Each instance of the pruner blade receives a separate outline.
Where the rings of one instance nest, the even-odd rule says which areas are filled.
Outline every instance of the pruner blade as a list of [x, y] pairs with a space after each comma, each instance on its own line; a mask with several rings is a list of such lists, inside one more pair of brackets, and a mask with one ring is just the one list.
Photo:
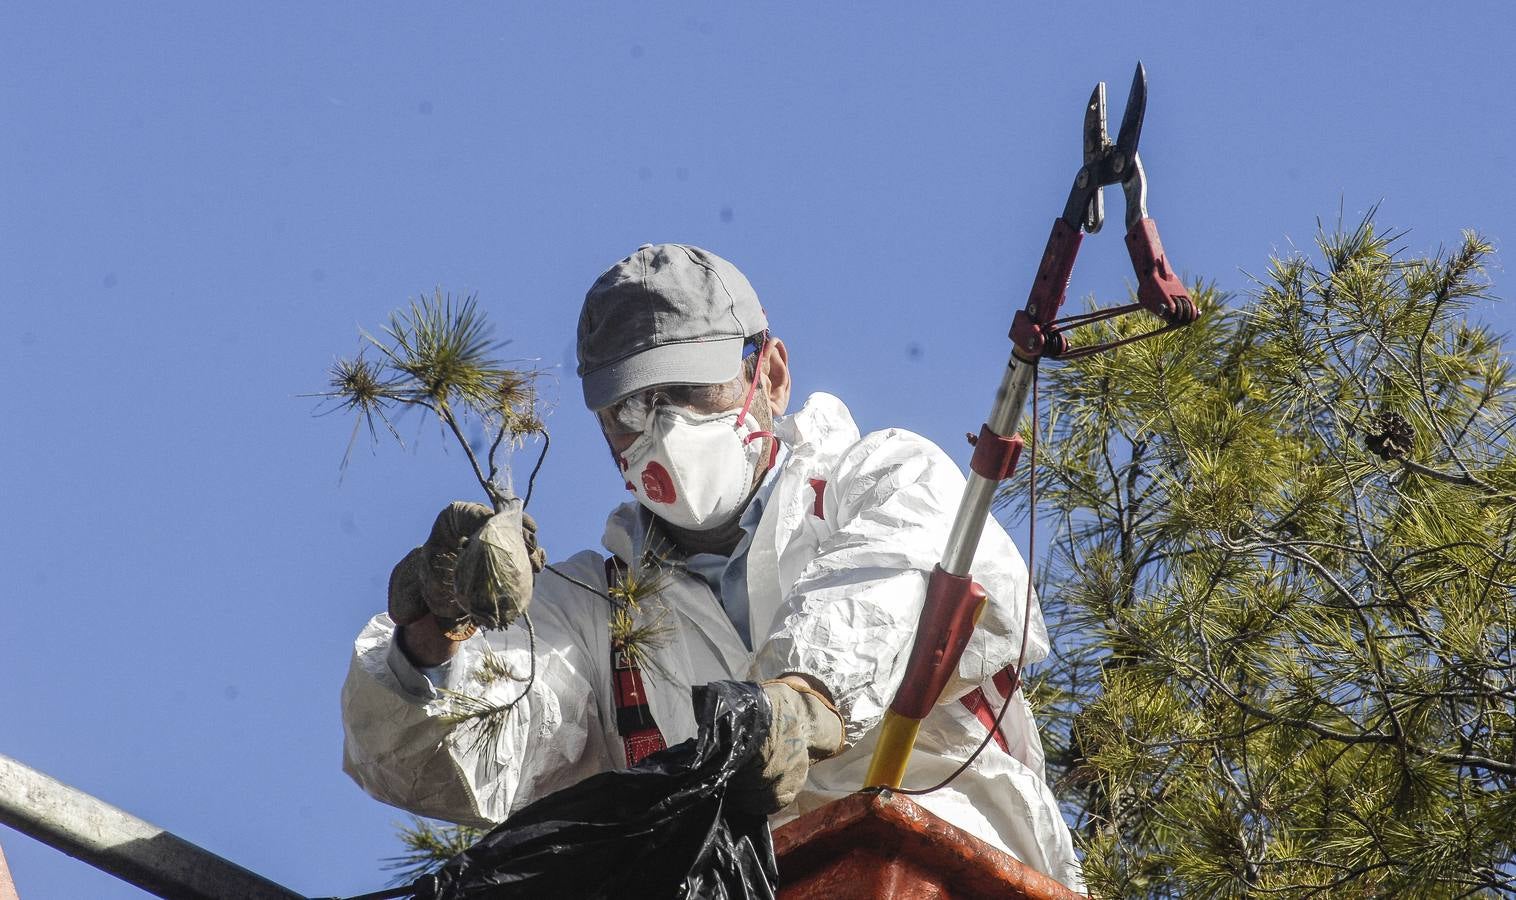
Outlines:
[[1146, 182], [1137, 148], [1144, 120], [1147, 91], [1145, 68], [1139, 60], [1134, 76], [1113, 156], [1113, 163], [1120, 176], [1126, 200], [1125, 224], [1129, 229], [1147, 216], [1146, 199]]
[[1144, 119], [1147, 94], [1147, 84], [1144, 66], [1139, 62], [1136, 68], [1116, 143], [1117, 150], [1125, 157], [1131, 157], [1136, 154]]
[[[1107, 124], [1106, 86], [1104, 82], [1098, 82], [1090, 97], [1086, 111], [1084, 125], [1084, 148], [1083, 158], [1086, 171], [1093, 173], [1099, 161], [1110, 146]], [[1097, 184], [1083, 213], [1082, 225], [1084, 232], [1092, 234], [1098, 232], [1102, 226], [1104, 218], [1103, 193]]]

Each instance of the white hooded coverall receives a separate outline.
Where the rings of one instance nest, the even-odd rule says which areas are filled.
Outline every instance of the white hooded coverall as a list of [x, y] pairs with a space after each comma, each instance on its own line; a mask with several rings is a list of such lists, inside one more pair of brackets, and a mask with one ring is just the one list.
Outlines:
[[[877, 725], [900, 683], [931, 570], [942, 553], [965, 479], [944, 451], [918, 435], [891, 428], [861, 438], [845, 406], [831, 395], [815, 394], [797, 414], [776, 420], [775, 433], [790, 448], [748, 550], [749, 623], [757, 652], [749, 651], [704, 579], [680, 569], [669, 570], [656, 597], [642, 602], [641, 616], [663, 626], [642, 669], [651, 714], [669, 747], [696, 735], [690, 686], [725, 679], [761, 681], [790, 671], [811, 675], [827, 686], [846, 722], [848, 750], [815, 766], [796, 802], [773, 818], [774, 825], [861, 789], [872, 753]], [[626, 763], [612, 691], [609, 601], [546, 570], [536, 578], [530, 613], [536, 630], [537, 678], [492, 746], [480, 744], [471, 725], [449, 726], [450, 702], [392, 646], [393, 624], [385, 613], [375, 616], [360, 633], [342, 696], [345, 733], [344, 769], [373, 797], [424, 816], [488, 827], [550, 792]], [[1070, 835], [1044, 777], [1044, 756], [1028, 704], [1019, 691], [1002, 721], [1008, 753], [992, 742], [967, 771], [941, 791], [914, 798], [928, 810], [1074, 888], [1082, 885]], [[904, 786], [927, 786], [943, 779], [984, 739], [985, 727], [958, 699], [980, 686], [997, 712], [1002, 701], [992, 676], [1017, 660], [1026, 595], [1026, 567], [1010, 538], [992, 519], [985, 528], [972, 572], [991, 600], [941, 701], [923, 723]], [[530, 668], [525, 630], [518, 625], [503, 631], [476, 634], [462, 644], [447, 673], [446, 687], [502, 703], [520, 694], [523, 683], [505, 677], [483, 686], [476, 676], [487, 645], [522, 676]], [[611, 513], [604, 539], [606, 548], [630, 564], [638, 506], [630, 502]], [[553, 566], [602, 592], [607, 586], [603, 555], [586, 550]], [[1048, 636], [1034, 600], [1025, 661], [1034, 663], [1048, 654]]]

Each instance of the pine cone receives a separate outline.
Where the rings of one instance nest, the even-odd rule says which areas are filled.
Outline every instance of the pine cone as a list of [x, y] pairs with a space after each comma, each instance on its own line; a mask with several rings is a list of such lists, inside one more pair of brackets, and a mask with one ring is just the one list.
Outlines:
[[1370, 418], [1364, 440], [1366, 449], [1387, 461], [1401, 458], [1410, 452], [1414, 443], [1414, 431], [1409, 422], [1401, 415], [1392, 411], [1383, 411]]

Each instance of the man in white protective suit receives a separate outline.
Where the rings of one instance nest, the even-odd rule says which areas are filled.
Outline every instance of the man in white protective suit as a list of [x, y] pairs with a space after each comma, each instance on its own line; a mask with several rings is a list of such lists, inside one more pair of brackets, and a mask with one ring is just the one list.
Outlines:
[[[535, 633], [535, 679], [489, 741], [453, 718], [459, 692], [499, 705], [523, 693], [523, 682], [496, 673], [502, 661], [518, 675], [531, 668], [525, 628], [483, 632], [458, 625], [470, 606], [439, 573], [493, 515], [487, 506], [456, 503], [442, 511], [426, 544], [408, 554], [391, 576], [389, 613], [375, 616], [359, 635], [343, 694], [346, 771], [375, 798], [425, 816], [489, 827], [539, 797], [696, 736], [691, 686], [724, 679], [759, 682], [772, 710], [770, 734], [736, 796], [745, 806], [771, 814], [775, 826], [862, 787], [882, 715], [900, 683], [930, 574], [944, 547], [965, 480], [956, 464], [931, 441], [897, 428], [861, 435], [840, 399], [820, 392], [788, 415], [791, 381], [785, 344], [773, 335], [752, 286], [732, 264], [696, 246], [646, 245], [599, 276], [584, 300], [576, 342], [585, 398], [635, 499], [610, 512], [601, 550], [586, 550], [543, 569], [510, 603], [529, 610]], [[1000, 707], [1027, 627], [1027, 663], [1045, 658], [1049, 641], [1037, 604], [1025, 624], [1027, 569], [1009, 536], [992, 520], [985, 528], [972, 571], [990, 599], [945, 694], [920, 729], [906, 786], [927, 786], [945, 778], [980, 744]], [[991, 745], [950, 786], [916, 799], [928, 810], [1068, 885], [1082, 887], [1069, 832], [1044, 776], [1044, 756], [1029, 706], [1018, 690]], [[534, 526], [512, 520], [526, 553], [534, 549]], [[628, 577], [639, 602], [624, 604]], [[633, 619], [612, 625], [618, 605]]]

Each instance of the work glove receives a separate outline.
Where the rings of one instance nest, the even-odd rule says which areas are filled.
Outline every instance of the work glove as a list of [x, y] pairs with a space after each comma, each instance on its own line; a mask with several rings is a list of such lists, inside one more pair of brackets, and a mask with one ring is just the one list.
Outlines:
[[387, 611], [396, 625], [410, 625], [431, 612], [447, 639], [460, 642], [473, 634], [479, 625], [489, 628], [503, 628], [530, 606], [533, 575], [545, 565], [545, 553], [536, 543], [536, 522], [522, 510], [519, 498], [508, 498], [498, 512], [478, 503], [455, 501], [440, 512], [425, 543], [409, 552], [391, 573]]
[[792, 676], [784, 679], [764, 682], [762, 688], [770, 706], [771, 718], [767, 735], [758, 750], [734, 776], [729, 784], [728, 799], [739, 808], [755, 814], [770, 815], [791, 804], [806, 782], [810, 765], [838, 754], [844, 747], [844, 723], [840, 714], [829, 700], [798, 677]]

